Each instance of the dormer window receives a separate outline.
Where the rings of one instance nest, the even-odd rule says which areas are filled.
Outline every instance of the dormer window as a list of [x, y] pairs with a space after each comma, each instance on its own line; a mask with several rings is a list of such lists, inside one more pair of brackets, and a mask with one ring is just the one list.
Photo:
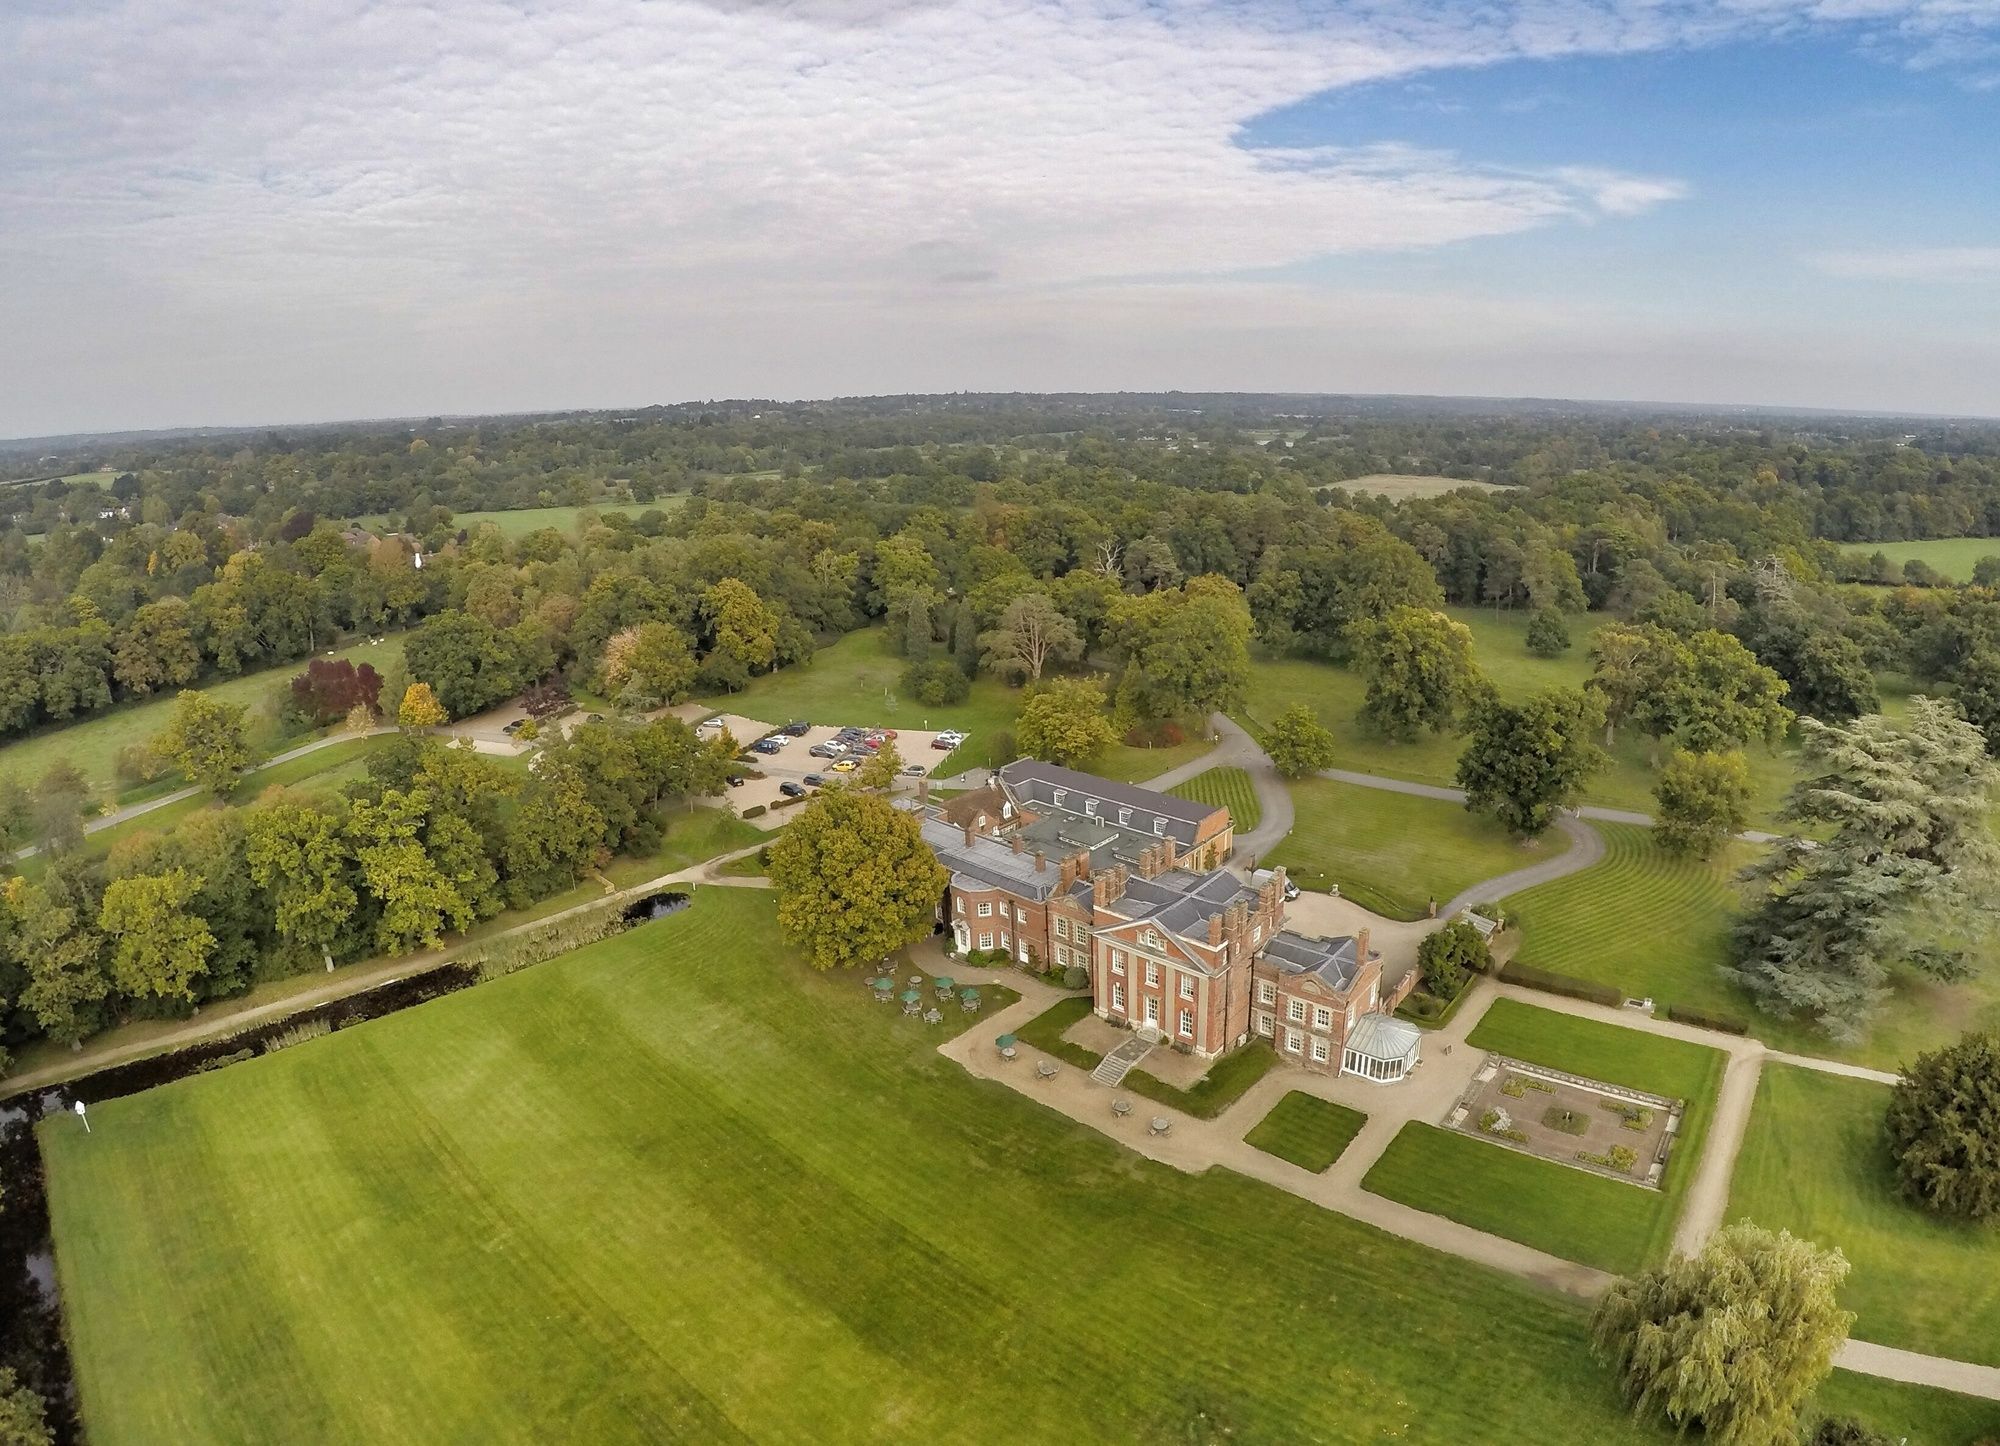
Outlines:
[[1161, 817], [1154, 818], [1153, 831], [1156, 836], [1164, 836], [1165, 819]]
[[1066, 797], [1066, 789], [1060, 788], [1056, 788], [1053, 793], [1052, 804], [1058, 807], [1062, 806]]
[[1121, 826], [1129, 824], [1132, 811], [1129, 807], [1121, 807], [1119, 815], [1119, 822]]
[[1088, 799], [1085, 804], [1085, 811], [1088, 816], [1095, 816], [1098, 802], [1094, 799]]

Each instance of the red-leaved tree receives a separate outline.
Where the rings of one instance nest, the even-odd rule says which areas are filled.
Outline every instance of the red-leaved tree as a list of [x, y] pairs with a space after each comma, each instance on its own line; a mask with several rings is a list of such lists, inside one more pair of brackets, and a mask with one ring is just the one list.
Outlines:
[[348, 659], [329, 660], [316, 658], [309, 662], [305, 671], [292, 679], [290, 687], [297, 710], [315, 724], [327, 724], [346, 716], [356, 704], [363, 704], [379, 716], [382, 679], [372, 665], [364, 663], [357, 666]]

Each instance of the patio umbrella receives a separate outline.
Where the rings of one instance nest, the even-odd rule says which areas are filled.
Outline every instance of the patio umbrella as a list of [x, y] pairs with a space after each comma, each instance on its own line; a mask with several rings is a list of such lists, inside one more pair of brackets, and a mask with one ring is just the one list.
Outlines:
[[937, 989], [941, 991], [949, 991], [954, 988], [954, 979], [949, 976], [937, 976], [934, 982]]
[[871, 981], [871, 987], [879, 993], [886, 993], [894, 988], [894, 980], [887, 978], [878, 978]]
[[1005, 1033], [997, 1037], [995, 1041], [996, 1047], [1004, 1049], [1015, 1046], [1017, 1042], [1017, 1035], [1010, 1033]]
[[920, 991], [914, 989], [910, 989], [903, 992], [900, 998], [905, 1003], [912, 1003], [919, 1002], [922, 997]]
[[971, 987], [966, 987], [960, 991], [960, 998], [965, 1001], [976, 1001], [979, 997], [978, 989]]

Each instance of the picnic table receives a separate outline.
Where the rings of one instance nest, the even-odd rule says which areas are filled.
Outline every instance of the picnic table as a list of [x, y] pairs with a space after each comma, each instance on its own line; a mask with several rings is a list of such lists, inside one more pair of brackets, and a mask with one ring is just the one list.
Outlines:
[[1157, 1116], [1152, 1118], [1149, 1125], [1149, 1132], [1155, 1136], [1164, 1136], [1169, 1133], [1172, 1127], [1172, 1122], [1168, 1117]]
[[1037, 1063], [1037, 1074], [1039, 1079], [1046, 1080], [1054, 1078], [1059, 1072], [1059, 1066], [1051, 1060], [1043, 1059]]
[[1111, 1107], [1113, 1114], [1121, 1119], [1130, 1115], [1133, 1107], [1129, 1099], [1119, 1098], [1113, 1101]]

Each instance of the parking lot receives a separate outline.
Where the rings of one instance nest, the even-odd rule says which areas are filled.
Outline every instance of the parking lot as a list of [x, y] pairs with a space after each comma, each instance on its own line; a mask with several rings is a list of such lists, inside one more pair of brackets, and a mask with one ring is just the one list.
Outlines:
[[[864, 725], [814, 724], [802, 736], [788, 737], [779, 732], [788, 720], [772, 723], [733, 714], [719, 714], [697, 720], [698, 730], [709, 736], [711, 720], [726, 728], [743, 748], [745, 761], [739, 771], [747, 781], [729, 790], [729, 804], [740, 815], [760, 804], [767, 811], [750, 821], [771, 830], [782, 826], [798, 803], [776, 808], [783, 799], [782, 784], [791, 783], [810, 789], [805, 779], [815, 775], [830, 781], [853, 770], [839, 770], [836, 765], [851, 758], [857, 768], [871, 753], [857, 741], [845, 747], [838, 736], [843, 726], [860, 728]], [[914, 790], [919, 779], [945, 760], [949, 752], [932, 747], [937, 731], [898, 729], [894, 741], [906, 770], [914, 766], [922, 771], [899, 778], [897, 788]], [[756, 740], [771, 736], [779, 745], [777, 752], [766, 754], [751, 751]]]

